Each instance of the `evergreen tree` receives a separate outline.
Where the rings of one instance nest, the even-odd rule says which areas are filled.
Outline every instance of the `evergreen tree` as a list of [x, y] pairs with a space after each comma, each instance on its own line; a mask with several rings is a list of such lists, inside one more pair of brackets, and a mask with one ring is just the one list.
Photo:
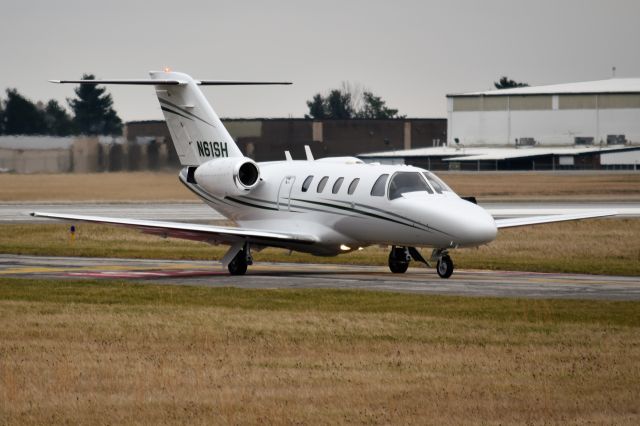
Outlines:
[[525, 87], [530, 86], [526, 83], [521, 82], [517, 82], [508, 78], [507, 76], [502, 76], [497, 82], [493, 82], [496, 89], [505, 89], [510, 88]]
[[0, 135], [4, 134], [4, 113], [3, 102], [0, 98]]
[[4, 106], [3, 121], [4, 133], [11, 135], [19, 135], [46, 134], [47, 129], [44, 112], [37, 107], [34, 103], [18, 93], [17, 89], [7, 89], [7, 98]]
[[[73, 122], [76, 128], [81, 134], [92, 135], [118, 135], [122, 134], [122, 122], [115, 111], [112, 107], [113, 102], [110, 94], [105, 93], [106, 89], [94, 84], [81, 84], [75, 91], [77, 98], [67, 100], [74, 114]], [[84, 74], [82, 79], [93, 79], [95, 75], [89, 74]]]
[[348, 119], [353, 118], [354, 113], [351, 101], [351, 96], [350, 94], [336, 89], [331, 91], [326, 101], [329, 118], [340, 119]]
[[[343, 90], [337, 89], [331, 91], [327, 97], [323, 97], [320, 93], [316, 94], [307, 104], [310, 113], [304, 116], [308, 118], [323, 119], [327, 118], [334, 119], [349, 119], [353, 118], [376, 119], [384, 119], [405, 118], [398, 115], [398, 110], [387, 107], [385, 101], [380, 97], [366, 90], [361, 93], [351, 92], [354, 86], [343, 83]], [[358, 105], [358, 109], [353, 105]]]
[[48, 101], [44, 110], [46, 127], [47, 127], [47, 133], [51, 135], [62, 136], [68, 136], [74, 134], [74, 127], [73, 120], [67, 112], [57, 101], [52, 99]]
[[386, 102], [377, 96], [370, 92], [366, 91], [363, 94], [363, 105], [361, 109], [357, 114], [357, 118], [372, 119], [384, 119], [403, 118], [398, 116], [398, 110], [386, 107]]
[[304, 117], [309, 118], [322, 119], [327, 118], [328, 115], [326, 107], [326, 101], [320, 93], [313, 96], [312, 101], [307, 101], [307, 105], [309, 109], [309, 114]]

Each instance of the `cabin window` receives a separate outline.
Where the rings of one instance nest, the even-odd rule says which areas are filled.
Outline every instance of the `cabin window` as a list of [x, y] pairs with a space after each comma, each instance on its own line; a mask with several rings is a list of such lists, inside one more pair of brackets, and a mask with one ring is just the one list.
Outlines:
[[385, 189], [389, 174], [382, 174], [376, 181], [373, 186], [370, 194], [373, 196], [384, 196], [385, 193]]
[[319, 193], [323, 192], [324, 189], [329, 178], [328, 176], [324, 176], [320, 181], [317, 186], [317, 192]]
[[310, 186], [314, 176], [313, 175], [309, 175], [304, 181], [302, 185], [302, 192], [307, 192]]
[[345, 178], [341, 177], [337, 179], [333, 186], [332, 191], [333, 194], [337, 194]]
[[443, 191], [446, 191], [453, 192], [444, 182], [431, 172], [423, 172], [424, 175], [427, 180], [438, 194], [442, 194]]
[[389, 185], [389, 199], [393, 200], [400, 197], [405, 193], [422, 191], [429, 192], [430, 189], [425, 181], [418, 172], [399, 172], [394, 174]]
[[351, 195], [353, 194], [360, 180], [359, 178], [355, 178], [350, 184], [348, 188], [348, 194]]

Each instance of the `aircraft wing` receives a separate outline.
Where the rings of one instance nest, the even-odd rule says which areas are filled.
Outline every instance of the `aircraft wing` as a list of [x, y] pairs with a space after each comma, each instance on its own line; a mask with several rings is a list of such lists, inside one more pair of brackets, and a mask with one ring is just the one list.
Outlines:
[[522, 217], [502, 219], [496, 219], [495, 222], [498, 229], [505, 228], [524, 226], [542, 224], [556, 222], [602, 217], [613, 216], [617, 215], [617, 211], [591, 211], [575, 213], [551, 215]]
[[285, 247], [290, 243], [303, 244], [312, 244], [317, 242], [317, 238], [311, 235], [275, 232], [233, 227], [225, 227], [199, 224], [119, 218], [39, 212], [32, 212], [30, 216], [65, 220], [70, 221], [80, 221], [114, 225], [132, 228], [148, 234], [207, 242], [212, 244], [221, 243], [233, 244], [242, 241], [268, 246]]

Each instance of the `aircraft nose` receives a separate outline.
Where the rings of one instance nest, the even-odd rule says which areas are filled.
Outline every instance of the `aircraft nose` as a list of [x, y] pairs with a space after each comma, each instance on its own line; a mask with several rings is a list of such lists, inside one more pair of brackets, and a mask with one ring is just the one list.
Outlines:
[[479, 245], [488, 243], [494, 240], [497, 235], [497, 229], [494, 218], [483, 208], [472, 203], [472, 206], [467, 227], [467, 237], [472, 245]]
[[456, 209], [460, 214], [456, 215], [457, 223], [458, 228], [456, 234], [459, 239], [458, 244], [461, 246], [476, 246], [489, 243], [495, 239], [497, 235], [497, 229], [494, 218], [484, 209], [477, 205], [461, 199]]

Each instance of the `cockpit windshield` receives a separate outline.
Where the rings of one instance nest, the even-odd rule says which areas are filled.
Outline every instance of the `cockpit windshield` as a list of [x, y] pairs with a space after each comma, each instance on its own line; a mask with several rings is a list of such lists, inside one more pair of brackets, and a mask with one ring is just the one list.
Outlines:
[[424, 191], [430, 193], [434, 193], [418, 172], [398, 172], [392, 176], [389, 186], [389, 199], [392, 200], [400, 197], [405, 193], [420, 191]]
[[430, 184], [438, 194], [442, 194], [443, 191], [453, 192], [451, 188], [434, 174], [430, 172], [426, 171], [422, 173]]

